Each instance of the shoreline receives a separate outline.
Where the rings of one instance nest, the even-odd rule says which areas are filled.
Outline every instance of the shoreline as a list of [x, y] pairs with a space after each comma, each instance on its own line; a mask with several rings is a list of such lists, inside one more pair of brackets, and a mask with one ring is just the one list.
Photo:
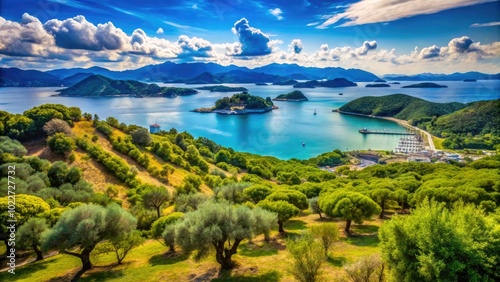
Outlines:
[[340, 111], [339, 109], [335, 109], [331, 112], [336, 112], [340, 114], [352, 115], [357, 116], [372, 118], [382, 119], [398, 123], [400, 125], [406, 128], [417, 131], [426, 135], [427, 139], [427, 143], [429, 147], [429, 150], [434, 151], [436, 151], [434, 143], [432, 138], [432, 134], [424, 130], [414, 126], [407, 124], [409, 123], [405, 120], [398, 119], [393, 117], [386, 117], [371, 115], [362, 114], [350, 112]]

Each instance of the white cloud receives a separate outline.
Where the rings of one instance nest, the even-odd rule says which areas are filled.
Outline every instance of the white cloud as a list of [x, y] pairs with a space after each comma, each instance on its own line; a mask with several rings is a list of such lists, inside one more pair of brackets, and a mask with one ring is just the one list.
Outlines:
[[500, 25], [500, 21], [496, 22], [480, 23], [475, 23], [470, 26], [471, 27], [485, 27], [498, 26]]
[[156, 34], [163, 34], [164, 32], [164, 31], [161, 27], [157, 29], [159, 30], [156, 31]]
[[294, 39], [289, 46], [290, 51], [291, 51], [295, 54], [300, 54], [303, 48], [303, 44], [301, 40], [299, 39]]
[[127, 35], [120, 29], [115, 27], [111, 22], [95, 25], [87, 21], [84, 16], [78, 16], [61, 21], [56, 19], [49, 20], [44, 25], [45, 30], [54, 36], [55, 40], [57, 46], [68, 49], [101, 50], [114, 50], [123, 48], [128, 40]]
[[269, 9], [268, 12], [272, 15], [276, 17], [276, 19], [281, 20], [283, 20], [283, 15], [282, 17], [283, 12], [282, 11], [280, 8], [276, 8], [274, 9]]
[[431, 14], [450, 9], [459, 7], [475, 5], [477, 4], [497, 1], [495, 0], [442, 0], [438, 1], [432, 0], [404, 0], [406, 1], [392, 0], [383, 1], [377, 0], [362, 0], [348, 6], [346, 10], [342, 12], [327, 16], [327, 20], [316, 28], [324, 28], [342, 21], [346, 21], [338, 26], [351, 26], [374, 23], [382, 23], [424, 14]]
[[[232, 31], [237, 36], [239, 40], [239, 44], [232, 44], [228, 50], [228, 54], [234, 55], [249, 56], [260, 56], [270, 54], [272, 51], [272, 47], [273, 43], [268, 36], [259, 29], [250, 26], [248, 21], [245, 17], [235, 22]], [[279, 42], [274, 41], [274, 45]]]

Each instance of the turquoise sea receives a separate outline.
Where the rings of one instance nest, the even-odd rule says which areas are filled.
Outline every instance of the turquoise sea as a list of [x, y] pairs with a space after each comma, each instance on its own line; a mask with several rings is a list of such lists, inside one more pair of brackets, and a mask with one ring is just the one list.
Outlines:
[[[309, 102], [274, 102], [280, 108], [269, 113], [241, 116], [232, 116], [196, 113], [189, 111], [201, 107], [210, 107], [219, 98], [232, 95], [232, 93], [201, 91], [197, 95], [173, 98], [92, 98], [52, 97], [58, 87], [20, 88], [12, 87], [0, 88], [0, 110], [19, 113], [38, 105], [46, 103], [58, 103], [70, 106], [79, 106], [84, 112], [97, 113], [102, 119], [112, 115], [122, 122], [148, 127], [150, 123], [159, 123], [165, 131], [173, 127], [180, 131], [187, 131], [196, 137], [206, 137], [222, 145], [237, 150], [286, 159], [294, 158], [305, 159], [336, 149], [344, 150], [369, 149], [394, 150], [400, 136], [382, 135], [362, 135], [357, 130], [364, 127], [375, 129], [405, 130], [397, 124], [384, 120], [342, 115], [331, 111], [354, 99], [365, 96], [380, 96], [398, 93], [402, 93], [435, 102], [460, 102], [464, 103], [481, 100], [500, 99], [500, 81], [454, 82], [436, 82], [449, 88], [428, 89], [414, 88], [401, 90], [401, 86], [408, 85], [415, 82], [403, 82], [399, 85], [393, 85], [389, 88], [365, 88], [366, 83], [358, 83], [358, 87], [299, 89], [309, 98]], [[253, 84], [225, 84], [229, 86], [242, 86], [247, 88], [251, 94], [263, 97], [272, 97], [295, 90], [292, 86], [257, 86]], [[193, 85], [157, 83], [162, 86], [197, 87]], [[317, 115], [313, 114], [316, 109]]]

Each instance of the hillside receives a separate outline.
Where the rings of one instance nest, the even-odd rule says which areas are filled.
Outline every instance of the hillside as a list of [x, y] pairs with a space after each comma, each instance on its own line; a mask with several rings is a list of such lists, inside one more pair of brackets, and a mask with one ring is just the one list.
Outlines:
[[364, 97], [356, 99], [339, 108], [340, 111], [369, 115], [388, 117], [393, 117], [406, 120], [411, 124], [428, 131], [437, 137], [446, 138], [442, 145], [449, 149], [495, 149], [500, 148], [500, 109], [500, 100], [482, 101], [469, 104], [453, 103], [436, 103], [430, 102], [417, 98], [402, 94], [394, 94], [392, 95], [377, 97]]
[[426, 101], [422, 99], [403, 94], [394, 94], [380, 97], [364, 97], [352, 100], [338, 109], [342, 111], [370, 115], [389, 117], [393, 117], [406, 120], [417, 120], [428, 117], [439, 116], [451, 113], [466, 106], [460, 103], [435, 103]]
[[74, 96], [93, 97], [116, 96], [167, 97], [172, 97], [196, 94], [198, 92], [194, 89], [170, 87], [161, 87], [155, 84], [150, 84], [129, 80], [115, 80], [99, 75], [92, 75], [72, 86], [65, 89], [59, 90], [61, 96]]
[[421, 125], [433, 134], [440, 137], [447, 136], [447, 141], [445, 141], [444, 146], [455, 149], [462, 148], [489, 149], [500, 148], [500, 100], [492, 100], [490, 101], [481, 101], [472, 103], [466, 107], [450, 114], [442, 116], [434, 120], [424, 123]]

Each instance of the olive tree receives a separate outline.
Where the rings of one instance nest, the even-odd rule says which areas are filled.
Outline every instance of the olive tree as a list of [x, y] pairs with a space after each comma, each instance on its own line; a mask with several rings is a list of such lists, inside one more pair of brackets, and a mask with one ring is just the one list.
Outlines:
[[164, 204], [170, 200], [171, 196], [167, 189], [164, 187], [148, 186], [141, 194], [144, 207], [150, 209], [155, 209], [157, 213], [157, 217], [160, 218], [161, 214], [161, 208]]
[[350, 227], [353, 220], [356, 223], [361, 224], [363, 220], [371, 218], [374, 215], [380, 213], [381, 209], [372, 199], [358, 192], [354, 192], [343, 189], [338, 189], [331, 193], [326, 193], [319, 196], [319, 204], [324, 213], [331, 217], [337, 217], [346, 220], [345, 233], [350, 235]]
[[152, 140], [148, 130], [144, 128], [140, 127], [130, 132], [130, 134], [132, 138], [132, 142], [135, 144], [143, 146], [148, 146], [151, 144]]
[[395, 216], [389, 221], [382, 225], [379, 235], [381, 242], [382, 257], [388, 268], [389, 274], [394, 281], [500, 281], [500, 234], [497, 220], [491, 217], [486, 216], [483, 211], [472, 205], [465, 205], [459, 202], [450, 209], [446, 208], [446, 204], [425, 199], [409, 216]]
[[177, 222], [181, 220], [184, 216], [184, 213], [180, 212], [174, 212], [166, 216], [163, 216], [158, 219], [152, 224], [151, 229], [152, 237], [159, 240], [163, 244], [169, 247], [169, 253], [175, 253], [175, 229], [173, 228]]
[[261, 223], [257, 221], [253, 211], [249, 207], [243, 206], [234, 206], [226, 202], [214, 202], [210, 201], [204, 203], [195, 211], [186, 214], [182, 222], [178, 223], [176, 230], [176, 240], [185, 252], [197, 251], [196, 259], [198, 259], [209, 254], [211, 249], [215, 249], [216, 260], [220, 264], [222, 269], [232, 269], [236, 264], [232, 261], [232, 257], [236, 252], [241, 242], [245, 239], [250, 239], [257, 235], [258, 227]]
[[246, 202], [249, 198], [243, 193], [244, 189], [250, 186], [251, 184], [249, 183], [242, 182], [238, 183], [233, 183], [219, 187], [215, 188], [214, 191], [214, 198], [218, 200], [226, 200], [232, 203], [233, 203], [237, 204]]
[[48, 225], [47, 225], [45, 220], [40, 218], [30, 218], [27, 222], [20, 227], [16, 234], [16, 238], [22, 248], [29, 248], [33, 249], [36, 254], [36, 261], [43, 260], [43, 255], [41, 249], [40, 251], [41, 241], [41, 235], [44, 231], [48, 229]]
[[[112, 204], [105, 207], [92, 204], [83, 204], [73, 209], [65, 211], [52, 229], [48, 230], [42, 234], [42, 249], [46, 250], [53, 249], [59, 250], [66, 254], [78, 257], [82, 263], [82, 269], [76, 274], [75, 278], [79, 277], [87, 270], [92, 268], [92, 264], [89, 256], [99, 242], [110, 240], [121, 237], [135, 230], [138, 221], [128, 212], [124, 210], [116, 204]], [[77, 248], [80, 252], [73, 251]]]
[[137, 230], [131, 231], [133, 232], [125, 233], [120, 236], [109, 239], [102, 244], [98, 248], [99, 253], [107, 253], [111, 252], [115, 253], [116, 258], [117, 260], [117, 264], [122, 264], [122, 262], [128, 253], [134, 248], [142, 244], [146, 240], [141, 236], [141, 232]]
[[56, 133], [63, 133], [66, 135], [70, 135], [72, 131], [71, 128], [67, 122], [63, 120], [55, 118], [56, 119], [52, 119], [46, 123], [43, 127], [44, 132], [49, 136], [50, 136]]

